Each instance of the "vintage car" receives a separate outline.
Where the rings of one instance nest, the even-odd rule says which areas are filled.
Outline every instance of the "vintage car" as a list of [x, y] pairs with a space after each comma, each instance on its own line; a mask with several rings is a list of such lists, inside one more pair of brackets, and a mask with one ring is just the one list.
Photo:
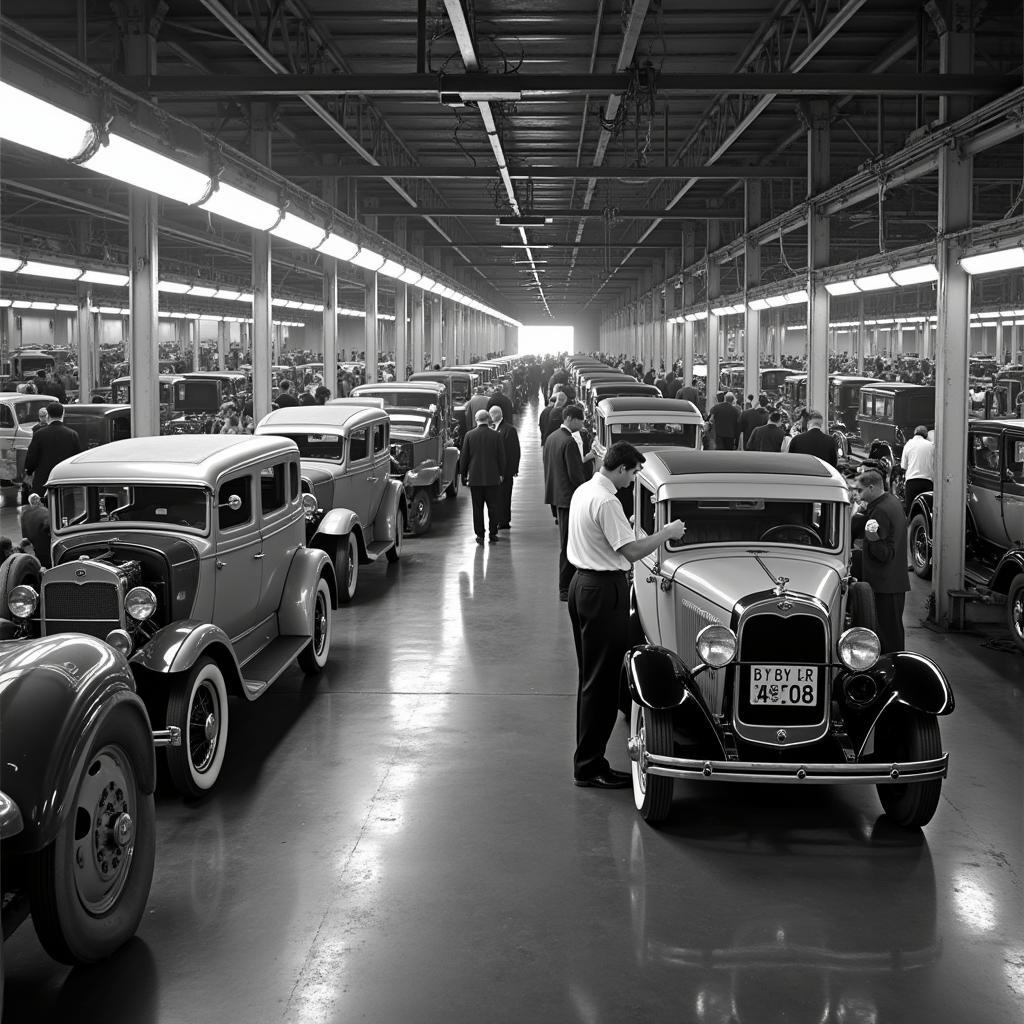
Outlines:
[[[792, 369], [781, 367], [771, 367], [759, 369], [759, 385], [755, 398], [760, 394], [766, 394], [771, 400], [778, 400], [783, 393], [783, 384], [792, 374]], [[738, 400], [742, 401], [747, 393], [745, 389], [745, 368], [742, 364], [722, 370], [721, 379], [721, 387], [726, 390], [732, 390], [736, 395]]]
[[407, 528], [412, 535], [421, 535], [429, 529], [432, 519], [432, 503], [444, 497], [455, 500], [459, 490], [459, 449], [451, 443], [445, 421], [436, 407], [412, 408], [402, 406], [387, 409], [391, 423], [392, 477], [402, 483], [407, 503]]
[[953, 711], [953, 692], [939, 668], [920, 655], [904, 652], [881, 655], [870, 587], [851, 578], [851, 507], [848, 487], [842, 475], [811, 455], [673, 450], [649, 453], [636, 481], [634, 529], [638, 538], [649, 535], [678, 518], [687, 525], [684, 539], [664, 544], [634, 566], [632, 625], [634, 644], [623, 663], [632, 705], [628, 744], [636, 808], [652, 824], [669, 815], [674, 779], [802, 784], [848, 782], [875, 785], [889, 820], [906, 827], [921, 827], [934, 816], [947, 766], [936, 717]]
[[[90, 964], [112, 953], [135, 933], [145, 909], [153, 875], [156, 843], [154, 735], [125, 655], [92, 636], [72, 633], [54, 638], [0, 641], [0, 741], [4, 747], [0, 775], [0, 828], [3, 888], [3, 933], [5, 938], [30, 915], [43, 948], [54, 958], [68, 964]], [[0, 633], [8, 637], [17, 631], [8, 621]]]
[[[860, 393], [862, 388], [870, 384], [883, 383], [878, 378], [838, 374], [830, 374], [828, 378], [828, 400], [827, 421], [829, 430], [836, 444], [837, 451], [842, 458], [849, 457], [851, 445], [861, 443], [857, 422], [861, 409]], [[782, 386], [781, 398], [785, 415], [791, 423], [798, 421], [797, 412], [807, 406], [807, 373], [787, 375]]]
[[223, 403], [227, 401], [241, 402], [241, 394], [246, 390], [247, 378], [243, 372], [235, 371], [217, 372], [184, 373], [172, 386], [172, 405], [175, 415], [161, 428], [164, 434], [194, 434], [210, 432], [215, 418]]
[[24, 467], [28, 449], [33, 433], [33, 427], [39, 423], [39, 411], [47, 405], [59, 400], [53, 396], [34, 394], [6, 393], [0, 393], [0, 486], [10, 486], [18, 483], [24, 478]]
[[[402, 483], [391, 479], [390, 421], [379, 399], [365, 398], [360, 400], [336, 399], [323, 406], [295, 406], [272, 411], [257, 424], [256, 435], [279, 435], [297, 444], [301, 459], [302, 489], [315, 498], [315, 509], [307, 519], [307, 544], [325, 552], [333, 561], [341, 603], [352, 601], [356, 593], [360, 564], [368, 564], [384, 557], [390, 564], [399, 560], [408, 509]], [[377, 406], [359, 403], [377, 402]]]
[[860, 438], [851, 444], [852, 454], [862, 454], [881, 444], [888, 447], [897, 467], [906, 441], [912, 435], [916, 426], [924, 425], [931, 429], [935, 424], [935, 387], [896, 382], [878, 382], [860, 387], [860, 407], [857, 417], [857, 430]]
[[388, 384], [371, 384], [359, 385], [353, 389], [351, 397], [355, 398], [368, 396], [382, 399], [384, 407], [388, 409], [408, 407], [415, 408], [427, 408], [435, 406], [450, 437], [454, 437], [455, 423], [452, 414], [447, 388], [444, 384], [434, 381], [417, 381], [415, 382], [399, 382]]
[[296, 661], [307, 674], [323, 669], [330, 649], [331, 612], [338, 602], [335, 574], [326, 553], [306, 547], [306, 519], [314, 502], [301, 494], [299, 454], [294, 444], [282, 438], [218, 435], [128, 439], [90, 449], [59, 464], [48, 478], [53, 568], [41, 572], [31, 556], [0, 578], [0, 600], [26, 637], [84, 631], [126, 654], [152, 721], [179, 731], [181, 744], [166, 747], [170, 780], [183, 795], [195, 797], [211, 789], [221, 772], [228, 738], [228, 694], [255, 700]]
[[655, 386], [641, 383], [627, 375], [623, 375], [623, 381], [603, 381], [591, 383], [587, 386], [587, 403], [584, 407], [585, 419], [589, 430], [593, 428], [595, 412], [598, 405], [603, 399], [618, 397], [646, 397], [657, 400], [664, 400], [659, 389]]
[[[1019, 650], [1024, 651], [1024, 420], [971, 420], [968, 425], [967, 466], [967, 513], [965, 547], [965, 585], [983, 598], [997, 604], [1005, 601], [1006, 624], [1010, 635]], [[933, 492], [925, 492], [916, 497], [909, 512], [908, 549], [915, 574], [924, 579], [931, 578], [934, 522]]]
[[[175, 404], [175, 384], [185, 378], [180, 374], [175, 373], [171, 374], [161, 373], [158, 377], [159, 405], [160, 409], [159, 418], [162, 433], [167, 431], [162, 430], [170, 420], [176, 418], [178, 414]], [[122, 376], [112, 380], [110, 387], [110, 401], [119, 404], [131, 404], [131, 376]]]
[[117, 405], [108, 403], [76, 404], [66, 405], [63, 423], [77, 432], [85, 449], [93, 448], [114, 441], [126, 439], [132, 437], [131, 405]]
[[410, 374], [409, 382], [424, 381], [435, 381], [446, 385], [453, 417], [456, 422], [454, 437], [455, 442], [460, 448], [465, 434], [473, 426], [468, 421], [468, 407], [475, 388], [480, 382], [479, 374], [472, 372], [453, 370], [430, 370]]
[[602, 399], [595, 411], [595, 432], [592, 446], [598, 466], [610, 444], [621, 441], [629, 442], [643, 451], [679, 447], [698, 451], [703, 447], [704, 417], [692, 403], [684, 400], [628, 396]]

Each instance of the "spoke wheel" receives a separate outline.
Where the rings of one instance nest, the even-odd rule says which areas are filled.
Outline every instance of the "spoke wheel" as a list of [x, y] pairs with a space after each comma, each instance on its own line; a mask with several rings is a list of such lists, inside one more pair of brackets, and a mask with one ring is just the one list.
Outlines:
[[667, 755], [673, 754], [673, 738], [671, 713], [647, 708], [633, 702], [631, 709], [630, 740], [636, 747], [636, 759], [631, 759], [632, 785], [635, 805], [641, 816], [648, 824], [657, 825], [666, 819], [670, 810], [673, 792], [673, 779], [650, 774], [646, 771], [645, 760], [648, 753]]
[[[879, 723], [875, 749], [877, 759], [883, 763], [895, 763], [933, 759], [941, 756], [942, 751], [939, 725], [935, 717], [910, 708], [892, 707]], [[876, 786], [883, 809], [893, 823], [908, 828], [920, 828], [928, 823], [936, 811], [941, 792], [942, 779], [904, 784], [887, 784]]]
[[930, 579], [932, 575], [931, 552], [931, 540], [925, 516], [920, 513], [916, 513], [911, 520], [908, 532], [908, 548], [910, 555], [914, 574], [922, 579]]
[[339, 594], [339, 603], [347, 603], [352, 601], [356, 593], [359, 569], [358, 552], [358, 543], [354, 534], [350, 533], [338, 538], [335, 560], [335, 570]]
[[311, 638], [309, 643], [299, 654], [298, 663], [304, 673], [313, 674], [323, 669], [327, 661], [331, 644], [331, 628], [332, 614], [330, 592], [327, 581], [322, 578], [317, 583], [311, 627]]
[[413, 492], [409, 506], [408, 519], [408, 529], [415, 536], [422, 535], [429, 529], [432, 519], [432, 505], [429, 493], [421, 487]]
[[1019, 650], [1024, 652], [1024, 573], [1016, 576], [1011, 583], [1007, 596], [1006, 611], [1007, 624], [1011, 637]]
[[186, 797], [197, 797], [211, 789], [219, 776], [224, 761], [228, 732], [228, 711], [226, 686], [222, 672], [211, 658], [201, 658], [188, 673], [175, 680], [171, 685], [167, 708], [167, 725], [181, 728], [181, 746], [166, 748], [168, 770], [175, 789]]
[[54, 841], [31, 857], [28, 872], [29, 899], [35, 928], [46, 951], [57, 960], [71, 964], [92, 963], [109, 955], [134, 934], [144, 911], [151, 885], [155, 856], [155, 813], [153, 795], [142, 792], [137, 768], [152, 756], [151, 737], [127, 709], [110, 715], [93, 740], [80, 777], [74, 781], [68, 795], [68, 807]]

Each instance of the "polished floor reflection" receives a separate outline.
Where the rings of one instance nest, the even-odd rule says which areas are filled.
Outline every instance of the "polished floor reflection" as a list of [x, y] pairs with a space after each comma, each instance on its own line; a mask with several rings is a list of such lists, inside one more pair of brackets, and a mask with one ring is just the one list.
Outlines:
[[[157, 868], [149, 907], [137, 939], [101, 967], [72, 971], [48, 961], [27, 925], [5, 945], [6, 1024], [262, 1024], [529, 1022], [756, 1024], [1019, 1023], [1024, 1015], [1024, 756], [1024, 658], [985, 642], [1000, 630], [946, 636], [917, 626], [926, 592], [916, 589], [908, 604], [908, 645], [939, 660], [955, 686], [959, 709], [942, 723], [952, 768], [936, 818], [921, 835], [889, 829], [871, 789], [679, 784], [669, 827], [653, 832], [636, 819], [630, 793], [575, 789], [571, 783], [575, 665], [567, 614], [556, 590], [557, 531], [542, 496], [535, 404], [519, 422], [524, 454], [508, 540], [478, 548], [473, 539], [468, 493], [437, 506], [431, 533], [406, 543], [399, 565], [366, 567], [353, 605], [336, 613], [329, 669], [316, 679], [289, 674], [256, 704], [234, 706], [230, 748], [220, 788], [202, 804], [160, 798]], [[613, 765], [626, 768], [622, 723], [613, 744]], [[17, 533], [2, 510], [0, 532]]]

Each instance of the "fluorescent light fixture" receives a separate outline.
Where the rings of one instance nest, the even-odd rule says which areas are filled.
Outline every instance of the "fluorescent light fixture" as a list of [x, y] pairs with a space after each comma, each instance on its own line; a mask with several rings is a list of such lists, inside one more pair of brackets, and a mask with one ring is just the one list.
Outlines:
[[16, 258], [4, 257], [0, 257], [0, 272], [15, 272], [24, 262], [23, 260]]
[[251, 293], [241, 293], [238, 297], [238, 301], [249, 304], [253, 303], [254, 299], [254, 295]]
[[774, 295], [772, 296], [768, 296], [766, 299], [770, 308], [777, 308], [787, 305], [786, 298], [782, 295]]
[[207, 286], [193, 285], [188, 294], [192, 297], [210, 298], [216, 296], [217, 288]]
[[764, 298], [760, 298], [749, 301], [749, 307], [753, 310], [758, 311], [767, 309], [769, 306], [768, 300]]
[[18, 272], [27, 275], [66, 280], [77, 280], [81, 275], [83, 271], [79, 268], [64, 267], [35, 261], [27, 261]]
[[13, 304], [13, 308], [27, 309], [31, 308], [31, 302], [27, 300], [14, 300]]
[[317, 251], [334, 258], [346, 261], [350, 260], [359, 252], [359, 246], [348, 239], [331, 231], [317, 248]]
[[215, 293], [213, 298], [231, 301], [237, 301], [241, 295], [240, 291], [229, 289], [218, 289]]
[[97, 311], [101, 314], [120, 316], [125, 315], [128, 311], [120, 307], [98, 307]]
[[964, 270], [970, 274], [985, 274], [1024, 267], [1024, 248], [1016, 246], [1008, 249], [1004, 249], [962, 257], [959, 261]]
[[86, 270], [79, 280], [84, 283], [90, 283], [120, 287], [128, 285], [130, 279], [128, 274], [107, 272], [91, 270]]
[[206, 175], [122, 137], [111, 134], [106, 145], [101, 145], [94, 155], [82, 163], [83, 167], [142, 189], [188, 205], [196, 204], [205, 196], [210, 186], [210, 178]]
[[538, 227], [551, 224], [553, 223], [553, 218], [549, 216], [537, 215], [531, 215], [511, 216], [503, 215], [495, 218], [495, 222], [496, 226], [512, 227]]
[[421, 281], [422, 275], [410, 268], [406, 268], [403, 273], [399, 276], [399, 281], [409, 285], [415, 285]]
[[931, 263], [919, 266], [902, 268], [892, 272], [891, 276], [897, 285], [904, 286], [937, 281], [939, 276], [937, 266]]
[[405, 266], [391, 259], [385, 259], [378, 272], [384, 275], [394, 278], [400, 278], [405, 271]]
[[297, 308], [307, 311], [323, 311], [323, 306], [318, 307], [316, 304], [309, 302], [299, 302]]
[[158, 280], [157, 286], [158, 290], [176, 294], [185, 294], [190, 290], [191, 285], [186, 283]]
[[854, 282], [858, 289], [862, 291], [871, 291], [888, 289], [897, 286], [890, 273], [881, 273], [872, 275], [856, 278]]
[[83, 119], [6, 83], [0, 82], [0, 138], [25, 146], [61, 159], [72, 159], [85, 149], [91, 125]]
[[78, 309], [77, 305], [65, 303], [58, 303], [56, 306], [57, 311], [77, 313]]
[[425, 291], [431, 291], [437, 282], [425, 275], [416, 282], [417, 286]]
[[167, 314], [170, 318], [177, 319], [185, 319], [185, 313], [180, 311], [172, 311]]
[[38, 301], [31, 301], [31, 308], [34, 310], [47, 310], [49, 311], [56, 310], [56, 302]]
[[850, 281], [838, 281], [826, 283], [826, 291], [831, 295], [844, 295], [857, 294], [861, 291], [851, 279]]
[[788, 304], [795, 304], [806, 303], [808, 300], [808, 294], [806, 290], [800, 290], [784, 294], [783, 297], [787, 305]]
[[435, 281], [431, 285], [430, 289], [433, 294], [442, 295], [446, 290], [445, 286], [439, 282]]
[[547, 250], [553, 247], [549, 244], [524, 243], [502, 243], [499, 248], [509, 249]]
[[983, 328], [991, 328], [998, 327], [998, 321], [982, 321], [980, 325]]
[[209, 198], [200, 204], [200, 208], [234, 221], [257, 231], [266, 231], [276, 226], [281, 215], [279, 208], [274, 205], [249, 194], [229, 184], [221, 183]]
[[304, 248], [315, 249], [326, 240], [327, 234], [325, 229], [292, 213], [286, 212], [278, 224], [271, 228], [271, 235]]
[[385, 262], [385, 257], [367, 248], [360, 248], [348, 261], [367, 270], [376, 272], [382, 267]]

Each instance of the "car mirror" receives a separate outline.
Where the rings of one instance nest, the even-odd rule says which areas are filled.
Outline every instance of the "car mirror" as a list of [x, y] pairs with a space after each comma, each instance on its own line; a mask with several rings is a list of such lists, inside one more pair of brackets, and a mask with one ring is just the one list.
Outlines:
[[242, 498], [236, 494], [231, 494], [227, 501], [218, 505], [219, 509], [229, 508], [232, 511], [237, 511], [241, 509], [242, 505]]

